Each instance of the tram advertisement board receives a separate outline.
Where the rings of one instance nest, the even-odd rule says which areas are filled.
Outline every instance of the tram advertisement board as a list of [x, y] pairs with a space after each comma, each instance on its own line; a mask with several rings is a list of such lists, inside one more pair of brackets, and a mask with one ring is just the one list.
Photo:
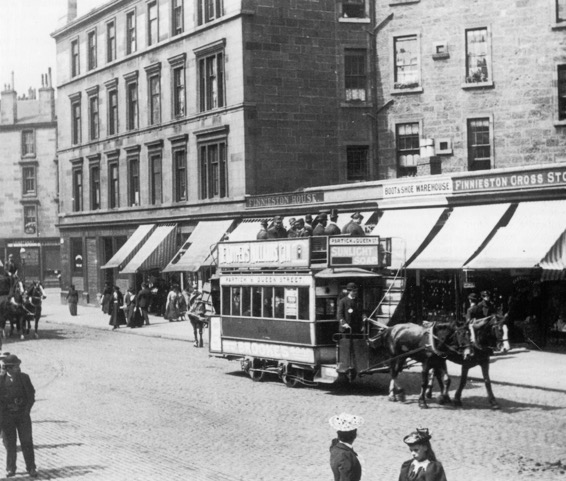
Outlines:
[[329, 240], [329, 263], [331, 267], [360, 266], [380, 266], [380, 261], [379, 249], [380, 241], [380, 237], [331, 237]]
[[250, 268], [270, 267], [274, 268], [283, 267], [308, 267], [310, 263], [309, 237], [295, 240], [286, 239], [282, 241], [250, 242], [240, 242], [220, 243], [218, 246], [218, 264], [220, 268], [226, 267], [237, 268]]

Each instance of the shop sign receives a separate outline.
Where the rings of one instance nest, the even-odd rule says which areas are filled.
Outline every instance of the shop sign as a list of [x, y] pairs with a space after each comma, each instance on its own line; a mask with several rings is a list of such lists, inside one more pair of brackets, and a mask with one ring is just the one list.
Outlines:
[[329, 238], [329, 265], [332, 267], [357, 266], [380, 266], [379, 246], [380, 242], [378, 237], [337, 237], [335, 238]]
[[490, 191], [537, 188], [541, 187], [562, 186], [566, 185], [566, 166], [562, 167], [528, 170], [521, 172], [494, 174], [489, 174], [471, 178], [453, 179], [453, 189], [454, 193]]
[[452, 191], [452, 181], [449, 177], [444, 179], [426, 180], [417, 180], [409, 182], [407, 181], [383, 185], [383, 198], [406, 197], [442, 195], [449, 195]]
[[258, 242], [246, 242], [220, 243], [218, 246], [218, 264], [220, 268], [225, 267], [253, 268], [268, 267], [276, 268], [281, 267], [308, 267], [310, 263], [309, 238], [301, 239], [280, 241]]
[[272, 207], [276, 207], [296, 205], [305, 205], [318, 204], [324, 202], [325, 195], [323, 191], [315, 191], [317, 192], [280, 194], [255, 196], [246, 197], [246, 209]]
[[220, 284], [224, 286], [306, 286], [310, 286], [311, 282], [311, 276], [292, 275], [227, 275], [220, 277]]

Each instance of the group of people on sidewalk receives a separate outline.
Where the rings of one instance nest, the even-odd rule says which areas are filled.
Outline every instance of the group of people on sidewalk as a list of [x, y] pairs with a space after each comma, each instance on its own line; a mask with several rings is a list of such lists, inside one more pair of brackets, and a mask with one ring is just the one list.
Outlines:
[[[362, 417], [346, 413], [331, 417], [329, 423], [333, 429], [337, 431], [337, 437], [332, 440], [330, 448], [330, 465], [335, 481], [360, 481], [362, 476], [362, 464], [357, 453], [353, 450], [353, 444], [357, 436], [357, 430], [364, 422]], [[412, 458], [403, 463], [400, 469], [399, 481], [447, 481], [443, 466], [437, 459], [430, 442], [432, 436], [427, 428], [418, 428], [402, 439], [408, 447]]]

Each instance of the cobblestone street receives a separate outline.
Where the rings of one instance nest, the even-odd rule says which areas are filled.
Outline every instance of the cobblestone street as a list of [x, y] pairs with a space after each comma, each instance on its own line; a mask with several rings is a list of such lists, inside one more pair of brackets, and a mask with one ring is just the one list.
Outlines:
[[[464, 393], [465, 409], [459, 410], [432, 402], [429, 411], [420, 410], [416, 403], [418, 370], [403, 374], [400, 381], [410, 388], [407, 404], [387, 402], [387, 377], [379, 375], [356, 382], [354, 386], [289, 389], [275, 378], [256, 384], [239, 370], [239, 363], [208, 357], [207, 349], [195, 349], [190, 342], [147, 335], [150, 329], [110, 331], [99, 309], [82, 308], [74, 324], [66, 324], [66, 309], [51, 298], [41, 322], [41, 339], [32, 340], [7, 339], [3, 349], [17, 354], [23, 360], [22, 369], [30, 374], [37, 391], [37, 402], [32, 413], [38, 467], [41, 479], [96, 480], [204, 480], [281, 481], [289, 479], [315, 481], [331, 480], [327, 450], [334, 434], [326, 421], [332, 415], [346, 410], [363, 416], [366, 421], [354, 446], [363, 459], [364, 480], [397, 479], [400, 464], [410, 456], [401, 438], [417, 426], [427, 426], [433, 431], [433, 447], [446, 469], [449, 480], [508, 481], [520, 479], [566, 479], [565, 469], [556, 462], [566, 463], [566, 450], [564, 441], [566, 400], [563, 389], [541, 389], [494, 381], [494, 390], [503, 410], [491, 411], [487, 405], [483, 383], [473, 380]], [[78, 325], [95, 317], [100, 320], [100, 329]], [[20, 456], [18, 478], [26, 473]], [[151, 326], [153, 330], [169, 328], [170, 323]], [[177, 330], [190, 329], [188, 323], [177, 323]], [[508, 363], [513, 359], [500, 359], [497, 363]]]

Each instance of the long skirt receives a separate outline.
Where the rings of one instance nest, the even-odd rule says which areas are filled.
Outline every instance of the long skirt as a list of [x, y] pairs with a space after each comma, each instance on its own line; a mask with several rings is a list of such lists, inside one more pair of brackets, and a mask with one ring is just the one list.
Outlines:
[[72, 317], [77, 315], [77, 303], [70, 303], [68, 304], [69, 308], [69, 311]]

